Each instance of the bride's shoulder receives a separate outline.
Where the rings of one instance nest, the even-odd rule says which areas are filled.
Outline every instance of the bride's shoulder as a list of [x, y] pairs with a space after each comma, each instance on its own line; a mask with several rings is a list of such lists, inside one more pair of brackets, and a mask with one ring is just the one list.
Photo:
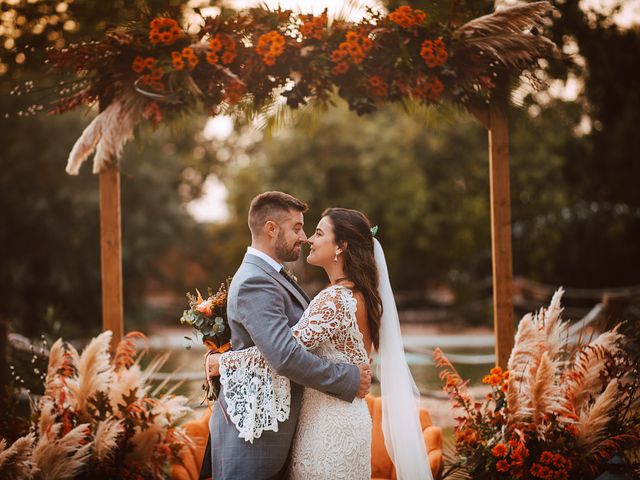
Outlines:
[[334, 299], [341, 299], [347, 296], [353, 296], [352, 290], [345, 286], [341, 285], [329, 285], [318, 293], [313, 299], [312, 302], [317, 301], [324, 301]]

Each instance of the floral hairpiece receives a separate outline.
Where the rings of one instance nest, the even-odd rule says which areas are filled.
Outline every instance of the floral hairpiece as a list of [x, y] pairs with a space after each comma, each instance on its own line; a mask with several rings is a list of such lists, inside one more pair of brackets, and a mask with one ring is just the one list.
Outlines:
[[370, 229], [372, 237], [375, 237], [377, 233], [379, 228], [378, 225], [376, 225]]

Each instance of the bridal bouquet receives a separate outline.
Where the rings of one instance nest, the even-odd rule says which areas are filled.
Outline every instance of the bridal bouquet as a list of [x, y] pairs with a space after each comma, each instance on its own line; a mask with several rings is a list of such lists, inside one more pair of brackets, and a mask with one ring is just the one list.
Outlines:
[[455, 478], [492, 479], [595, 479], [605, 471], [614, 454], [621, 458], [619, 467], [635, 479], [640, 472], [640, 380], [638, 373], [640, 362], [631, 358], [622, 348], [624, 337], [615, 329], [602, 334], [590, 343], [571, 348], [566, 335], [566, 323], [560, 320], [560, 299], [563, 293], [560, 289], [554, 296], [549, 308], [540, 310], [536, 315], [527, 314], [520, 322], [507, 372], [496, 366], [482, 381], [492, 387], [484, 402], [476, 402], [470, 394], [463, 379], [439, 349], [434, 352], [434, 357], [441, 370], [440, 376], [456, 410], [461, 412], [455, 432], [456, 459], [446, 473]]
[[[189, 301], [189, 309], [184, 311], [180, 319], [181, 324], [187, 324], [193, 328], [196, 338], [200, 335], [203, 343], [208, 349], [207, 356], [212, 353], [224, 353], [231, 348], [231, 334], [227, 318], [227, 302], [228, 288], [232, 278], [228, 278], [219, 288], [215, 295], [209, 287], [208, 296], [205, 300], [196, 288], [196, 295], [187, 292], [187, 297]], [[206, 401], [216, 399], [220, 390], [219, 377], [208, 379], [203, 386]], [[185, 338], [192, 340], [189, 336]]]

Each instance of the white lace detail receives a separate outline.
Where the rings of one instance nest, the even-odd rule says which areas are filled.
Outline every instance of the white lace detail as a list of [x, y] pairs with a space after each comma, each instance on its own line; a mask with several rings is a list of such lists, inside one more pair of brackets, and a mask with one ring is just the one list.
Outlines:
[[292, 329], [294, 337], [304, 346], [319, 356], [329, 359], [337, 363], [345, 363], [356, 364], [368, 362], [368, 356], [364, 347], [362, 334], [358, 328], [356, 316], [357, 302], [351, 290], [345, 287], [337, 286], [331, 286], [321, 292], [314, 298], [298, 323]]
[[[290, 382], [287, 378], [277, 374], [255, 346], [241, 351], [230, 351], [223, 354], [220, 360], [220, 377], [230, 419], [239, 431], [241, 438], [251, 442], [266, 430], [278, 431], [278, 423], [288, 419], [290, 411]], [[368, 362], [368, 356], [357, 324], [356, 313], [357, 302], [349, 288], [338, 286], [331, 286], [321, 292], [313, 299], [300, 320], [292, 329], [292, 333], [299, 343], [317, 355], [339, 363], [358, 364]], [[336, 411], [341, 411], [361, 403], [357, 408], [367, 415], [360, 420], [369, 422], [369, 433], [363, 432], [370, 436], [370, 418], [366, 405], [356, 400], [351, 404], [317, 392], [322, 397], [339, 402], [340, 406]], [[316, 418], [317, 422], [324, 423], [324, 413], [321, 418]], [[350, 423], [339, 416], [342, 425]], [[354, 432], [344, 431], [345, 435], [353, 436]], [[358, 449], [358, 455], [363, 456], [362, 452]]]
[[[305, 480], [310, 478], [354, 480], [369, 480], [371, 476], [371, 417], [366, 402], [360, 397], [349, 403], [307, 387], [304, 392], [296, 433], [291, 451], [290, 480]], [[293, 327], [293, 333], [299, 341], [317, 355], [336, 362], [357, 364], [369, 361], [356, 317], [357, 302], [349, 288], [333, 286], [322, 291], [314, 300], [298, 324]]]
[[241, 351], [227, 352], [221, 357], [220, 366], [220, 378], [227, 404], [227, 413], [239, 432], [239, 437], [251, 443], [262, 435], [263, 431], [278, 431], [278, 423], [289, 419], [291, 398], [290, 383], [289, 379], [276, 373], [260, 353], [256, 346]]

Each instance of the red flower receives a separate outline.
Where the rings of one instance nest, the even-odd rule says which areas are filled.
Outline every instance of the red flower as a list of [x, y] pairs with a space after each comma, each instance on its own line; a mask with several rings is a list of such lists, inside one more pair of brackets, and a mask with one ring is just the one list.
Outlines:
[[507, 452], [507, 447], [503, 444], [500, 443], [495, 446], [492, 450], [492, 455], [496, 457], [502, 457], [506, 456]]
[[500, 460], [496, 463], [496, 467], [499, 472], [505, 472], [509, 471], [510, 467], [511, 467], [509, 463], [506, 460], [502, 459], [504, 460]]

